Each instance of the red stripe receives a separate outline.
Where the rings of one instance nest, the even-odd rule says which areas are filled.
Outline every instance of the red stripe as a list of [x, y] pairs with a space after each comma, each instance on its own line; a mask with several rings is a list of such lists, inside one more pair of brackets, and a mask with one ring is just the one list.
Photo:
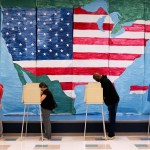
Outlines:
[[83, 67], [77, 68], [78, 67], [74, 68], [35, 68], [37, 69], [33, 68], [23, 68], [26, 70], [38, 76], [43, 75], [91, 75], [96, 72], [98, 72], [105, 75], [111, 75], [118, 76], [122, 74], [125, 70], [127, 68], [116, 68], [118, 67], [114, 68], [104, 67], [98, 68], [100, 67], [95, 68], [97, 67], [91, 68], [93, 67], [84, 68], [86, 67], [82, 68]]
[[120, 38], [97, 38], [93, 37], [95, 38], [85, 37], [74, 37], [73, 40], [73, 44], [79, 44], [83, 45], [81, 44], [92, 45], [105, 45], [116, 46], [114, 45], [119, 46], [145, 46], [145, 42], [147, 42], [147, 40], [145, 39], [136, 39]]
[[78, 60], [82, 59], [86, 60], [89, 59], [99, 59], [114, 60], [133, 60], [141, 56], [141, 54], [119, 54], [103, 53], [96, 53], [88, 52], [84, 53], [80, 52], [81, 53], [77, 52], [74, 52], [73, 55], [73, 59], [80, 59]]
[[86, 85], [88, 83], [86, 82], [82, 82], [78, 83], [74, 82], [62, 82], [60, 83], [63, 90], [72, 90], [76, 87], [74, 86], [81, 85]]
[[92, 45], [109, 45], [109, 38], [93, 38], [81, 37], [83, 38], [79, 37], [74, 37], [73, 40], [73, 44], [79, 44], [83, 45], [81, 44]]
[[145, 25], [145, 32], [150, 32], [150, 25]]
[[74, 22], [74, 29], [81, 30], [99, 30], [98, 25], [97, 23], [85, 23], [79, 22], [81, 23], [77, 22]]
[[133, 85], [135, 86], [130, 86], [130, 91], [135, 91], [138, 90], [136, 91], [141, 90], [148, 90], [149, 87], [147, 86], [143, 86]]
[[[85, 22], [87, 23], [79, 22], [74, 22], [74, 29], [81, 30], [99, 30], [98, 24], [97, 23]], [[112, 30], [114, 25], [113, 24], [105, 23], [103, 25], [103, 30]]]
[[[61, 85], [63, 90], [73, 90], [75, 86], [80, 85], [85, 85], [89, 82], [79, 82], [81, 83], [73, 82], [62, 82], [60, 83]], [[130, 89], [132, 91], [137, 91], [141, 90], [144, 91], [148, 90], [149, 87], [147, 86], [131, 86]]]
[[[100, 30], [97, 23], [85, 22], [87, 23], [79, 22], [74, 22], [74, 29], [79, 30]], [[150, 25], [140, 24], [134, 24], [130, 26], [124, 26], [122, 27], [126, 30], [124, 31], [139, 32], [150, 32]], [[104, 23], [103, 24], [103, 30], [105, 30], [112, 31], [112, 30], [114, 26], [114, 24]]]
[[89, 12], [85, 10], [80, 7], [74, 9], [74, 14], [80, 14], [78, 15], [84, 14], [97, 15], [107, 15], [107, 13], [108, 12], [104, 11], [104, 9], [100, 8], [96, 11], [94, 12]]

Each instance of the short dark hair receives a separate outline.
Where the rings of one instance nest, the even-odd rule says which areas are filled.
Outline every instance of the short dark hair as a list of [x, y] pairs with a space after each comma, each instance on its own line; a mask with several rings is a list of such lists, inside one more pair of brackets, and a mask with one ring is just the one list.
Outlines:
[[48, 87], [45, 82], [41, 82], [39, 85], [40, 88], [47, 88]]

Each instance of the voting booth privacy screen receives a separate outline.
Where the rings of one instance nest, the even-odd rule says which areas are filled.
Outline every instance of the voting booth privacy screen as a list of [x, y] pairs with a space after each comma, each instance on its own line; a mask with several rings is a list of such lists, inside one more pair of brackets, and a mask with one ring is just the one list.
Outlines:
[[97, 82], [98, 83], [94, 82], [90, 82], [92, 83], [88, 83], [85, 88], [85, 98], [84, 99], [86, 104], [103, 104], [103, 90], [101, 86], [101, 83]]
[[23, 91], [22, 100], [24, 104], [40, 104], [41, 103], [40, 99], [41, 95], [41, 89], [39, 87], [39, 83], [27, 83], [27, 84], [23, 86]]

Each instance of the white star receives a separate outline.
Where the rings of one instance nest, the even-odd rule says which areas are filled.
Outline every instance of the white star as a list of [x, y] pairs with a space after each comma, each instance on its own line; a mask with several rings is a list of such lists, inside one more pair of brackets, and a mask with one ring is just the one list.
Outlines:
[[59, 51], [63, 52], [65, 50], [62, 49]]
[[22, 35], [21, 31], [19, 34], [20, 35]]
[[49, 28], [49, 31], [52, 31], [52, 28]]
[[63, 31], [63, 28], [60, 28], [60, 31]]
[[39, 53], [41, 50], [38, 50]]
[[26, 20], [28, 18], [24, 17], [23, 20]]
[[27, 51], [27, 48], [24, 48], [25, 51]]
[[40, 32], [42, 30], [39, 29], [36, 31]]
[[6, 44], [8, 48], [9, 45], [10, 44]]
[[40, 39], [36, 40], [39, 42], [40, 42]]
[[6, 35], [9, 35], [8, 31], [7, 33], [6, 31]]
[[63, 42], [65, 40], [62, 39], [59, 41]]
[[8, 21], [6, 24], [7, 25], [9, 25]]
[[69, 47], [69, 44], [66, 44], [66, 47]]
[[55, 36], [58, 36], [58, 33], [55, 33]]
[[69, 11], [68, 13], [67, 11], [67, 15], [70, 15]]
[[58, 25], [58, 22], [55, 22], [55, 25]]
[[15, 38], [12, 38], [13, 41], [15, 41]]
[[45, 12], [44, 15], [47, 15]]
[[67, 25], [68, 27], [70, 23], [66, 23]]
[[14, 18], [11, 18], [11, 20], [14, 20]]
[[54, 15], [57, 15], [57, 13], [54, 13]]
[[32, 43], [31, 46], [34, 46], [34, 43]]
[[66, 36], [68, 37], [69, 35], [67, 32]]
[[68, 52], [66, 55], [67, 56], [69, 56]]
[[46, 22], [44, 22], [43, 25], [46, 25]]
[[11, 29], [14, 30], [14, 28]]
[[31, 35], [33, 35], [32, 31], [30, 34]]
[[32, 20], [30, 23], [31, 24], [33, 24]]
[[40, 21], [40, 18], [37, 18], [38, 21]]
[[24, 29], [25, 30], [27, 30], [26, 26]]
[[51, 40], [53, 39], [49, 39], [49, 42], [53, 41]]
[[52, 52], [52, 49], [50, 49], [49, 52]]
[[44, 56], [46, 56], [46, 53], [43, 53]]
[[21, 51], [20, 53], [19, 51], [19, 55], [22, 55]]
[[22, 24], [20, 23], [22, 22], [18, 22], [18, 25]]
[[49, 21], [52, 21], [52, 18], [49, 18]]
[[65, 19], [63, 18], [59, 19], [62, 21]]
[[27, 39], [25, 36], [24, 40], [26, 41]]
[[57, 44], [54, 46], [58, 47], [60, 45]]
[[34, 52], [32, 52], [31, 55], [34, 55]]
[[22, 43], [19, 43], [19, 46], [22, 46]]
[[46, 36], [46, 33], [43, 33], [44, 36]]
[[33, 15], [30, 11], [29, 15]]
[[9, 13], [6, 13], [6, 15], [9, 15]]
[[18, 14], [19, 17], [20, 15], [20, 13], [16, 13]]
[[58, 53], [55, 53], [56, 56], [58, 56]]
[[46, 45], [44, 43], [43, 47], [46, 48]]
[[14, 52], [16, 49], [17, 48], [13, 48]]

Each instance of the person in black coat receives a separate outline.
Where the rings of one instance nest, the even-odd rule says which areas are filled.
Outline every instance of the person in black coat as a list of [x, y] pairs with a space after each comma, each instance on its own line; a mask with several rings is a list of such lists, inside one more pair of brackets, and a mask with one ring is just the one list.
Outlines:
[[43, 82], [42, 81], [39, 85], [39, 86], [41, 89], [41, 108], [43, 123], [44, 125], [45, 133], [44, 137], [47, 139], [51, 139], [51, 130], [50, 115], [51, 111], [56, 107], [56, 104], [53, 98], [53, 96], [50, 90], [49, 90], [47, 85]]
[[115, 135], [115, 130], [116, 118], [116, 114], [119, 100], [119, 96], [114, 86], [110, 80], [108, 79], [106, 75], [102, 75], [98, 73], [94, 73], [93, 75], [93, 79], [97, 81], [98, 82], [100, 82], [103, 89], [103, 96], [104, 102], [107, 106], [109, 114], [109, 126], [108, 135], [107, 139], [114, 139]]

